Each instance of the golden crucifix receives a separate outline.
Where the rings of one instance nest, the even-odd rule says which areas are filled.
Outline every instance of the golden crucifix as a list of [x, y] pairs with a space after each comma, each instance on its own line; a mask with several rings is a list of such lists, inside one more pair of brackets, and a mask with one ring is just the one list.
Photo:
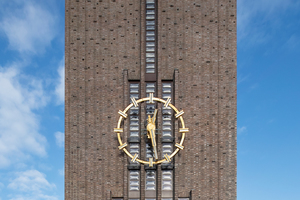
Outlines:
[[155, 122], [157, 113], [157, 109], [156, 108], [152, 118], [148, 114], [148, 118], [147, 122], [148, 120], [147, 129], [147, 137], [152, 139], [151, 140], [151, 141], [153, 149], [155, 159], [158, 159], [156, 144], [155, 133], [156, 125], [155, 127]]

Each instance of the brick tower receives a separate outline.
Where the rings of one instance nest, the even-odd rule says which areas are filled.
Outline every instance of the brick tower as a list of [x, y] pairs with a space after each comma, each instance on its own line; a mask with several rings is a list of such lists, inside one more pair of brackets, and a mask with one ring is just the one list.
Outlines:
[[[165, 200], [208, 199], [229, 200], [236, 199], [236, 0], [93, 0], [66, 0], [65, 43], [66, 84], [65, 107], [65, 196], [66, 200], [109, 200], [113, 199], [132, 200]], [[155, 140], [147, 138], [147, 116], [156, 118]], [[159, 102], [150, 100], [152, 95], [170, 103], [179, 110], [183, 110], [184, 114], [178, 118], [181, 114]], [[185, 142], [178, 146], [182, 138], [182, 123], [180, 117], [184, 118], [185, 126], [190, 129], [185, 134]], [[153, 159], [155, 148], [159, 159], [166, 159], [160, 164], [150, 165]], [[146, 97], [150, 99], [135, 106], [134, 101]], [[150, 164], [143, 164], [127, 155], [124, 148], [129, 154]], [[120, 118], [122, 119], [119, 131], [114, 131]], [[124, 114], [124, 110], [131, 102], [133, 106]], [[122, 139], [124, 147], [120, 147], [118, 133]], [[171, 154], [178, 149], [180, 151], [172, 157]], [[168, 161], [169, 155], [173, 158]]]

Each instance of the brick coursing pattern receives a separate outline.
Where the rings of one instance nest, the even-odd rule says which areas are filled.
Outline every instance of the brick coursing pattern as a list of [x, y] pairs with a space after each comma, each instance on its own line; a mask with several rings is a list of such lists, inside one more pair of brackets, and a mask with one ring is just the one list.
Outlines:
[[[127, 159], [123, 153], [119, 151], [116, 136], [113, 132], [118, 118], [117, 112], [128, 104], [128, 87], [127, 80], [140, 80], [141, 86], [141, 97], [145, 96], [145, 54], [144, 50], [145, 42], [144, 8], [146, 0], [66, 0], [65, 23], [65, 64], [66, 68], [65, 123], [65, 196], [67, 200], [111, 199], [111, 197], [121, 197], [128, 198]], [[185, 149], [175, 156], [175, 199], [188, 196], [191, 189], [193, 199], [210, 199], [229, 200], [236, 199], [236, 0], [225, 0], [163, 1], [158, 0], [158, 50], [158, 74], [157, 81], [158, 95], [161, 95], [161, 80], [173, 80], [175, 84], [174, 94], [176, 107], [185, 111], [184, 118], [190, 130], [184, 143]], [[141, 199], [144, 199], [144, 182], [145, 172], [142, 165], [141, 170]], [[161, 199], [161, 192], [158, 186], [158, 199]], [[175, 131], [176, 141], [180, 135]], [[144, 156], [144, 149], [140, 152]], [[158, 184], [162, 184], [158, 178]]]

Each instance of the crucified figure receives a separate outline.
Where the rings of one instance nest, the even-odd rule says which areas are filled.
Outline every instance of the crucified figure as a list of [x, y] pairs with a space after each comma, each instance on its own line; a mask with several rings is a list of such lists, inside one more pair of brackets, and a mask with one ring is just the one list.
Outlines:
[[148, 117], [147, 122], [148, 120], [147, 129], [147, 137], [152, 140], [151, 141], [153, 149], [155, 159], [158, 159], [156, 146], [155, 131], [156, 128], [155, 123], [157, 113], [157, 109], [156, 108], [152, 118], [151, 118], [149, 114]]

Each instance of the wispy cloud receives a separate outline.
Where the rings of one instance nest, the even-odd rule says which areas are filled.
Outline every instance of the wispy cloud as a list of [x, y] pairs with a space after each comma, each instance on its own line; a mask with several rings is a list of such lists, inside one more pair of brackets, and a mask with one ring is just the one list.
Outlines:
[[250, 90], [253, 90], [259, 87], [259, 84], [258, 83], [254, 83], [250, 86]]
[[65, 140], [64, 133], [60, 132], [56, 132], [55, 135], [56, 140], [56, 144], [60, 147], [64, 147], [64, 142]]
[[36, 170], [26, 170], [28, 171], [18, 172], [15, 174], [16, 178], [12, 179], [9, 184], [8, 187], [9, 189], [14, 190], [14, 194], [9, 198], [12, 200], [39, 200], [43, 199], [52, 200], [56, 200], [58, 199], [54, 196], [44, 194], [47, 193], [52, 190], [56, 188], [55, 184], [51, 183], [49, 183], [44, 174]]
[[243, 127], [238, 127], [237, 130], [238, 135], [245, 133], [247, 131], [247, 127], [245, 126], [241, 126]]
[[238, 73], [237, 80], [237, 84], [239, 84], [245, 81], [249, 78], [250, 74], [246, 75], [244, 75], [240, 73]]
[[284, 45], [285, 48], [292, 50], [294, 50], [298, 48], [300, 43], [300, 34], [299, 36], [296, 34], [292, 34], [288, 39]]
[[58, 169], [58, 173], [62, 176], [64, 176], [64, 168], [63, 168], [59, 170]]
[[55, 93], [57, 97], [58, 101], [56, 102], [59, 104], [64, 104], [65, 94], [65, 69], [64, 58], [63, 58], [59, 65], [59, 66], [57, 71], [59, 76], [58, 77], [57, 84], [55, 88]]
[[263, 0], [265, 1], [258, 0], [254, 0], [250, 1], [246, 0], [239, 0], [238, 3], [237, 16], [238, 26], [238, 40], [243, 41], [250, 45], [260, 44], [271, 40], [272, 38], [271, 31], [280, 29], [282, 23], [280, 18], [278, 18], [278, 14], [284, 12], [288, 9], [292, 8], [296, 6], [299, 6], [299, 2], [292, 0]]
[[[3, 187], [4, 189], [4, 184], [0, 182], [0, 191], [1, 191]], [[0, 199], [1, 200], [1, 197]]]
[[10, 48], [18, 51], [21, 53], [34, 53], [34, 54], [45, 51], [45, 47], [50, 45], [52, 41], [56, 34], [55, 21], [55, 17], [47, 10], [43, 8], [37, 4], [30, 1], [24, 1], [24, 6], [20, 9], [9, 9], [4, 13], [4, 17], [0, 24], [1, 29], [5, 34], [8, 39]]
[[34, 110], [46, 105], [47, 99], [43, 89], [41, 81], [33, 78], [22, 75], [19, 72], [15, 67], [4, 68], [0, 67], [0, 131], [0, 168], [6, 167], [15, 162], [27, 159], [33, 155], [44, 156], [46, 155], [46, 151], [45, 147], [47, 142], [45, 137], [39, 133], [39, 121], [38, 117], [34, 112]]

